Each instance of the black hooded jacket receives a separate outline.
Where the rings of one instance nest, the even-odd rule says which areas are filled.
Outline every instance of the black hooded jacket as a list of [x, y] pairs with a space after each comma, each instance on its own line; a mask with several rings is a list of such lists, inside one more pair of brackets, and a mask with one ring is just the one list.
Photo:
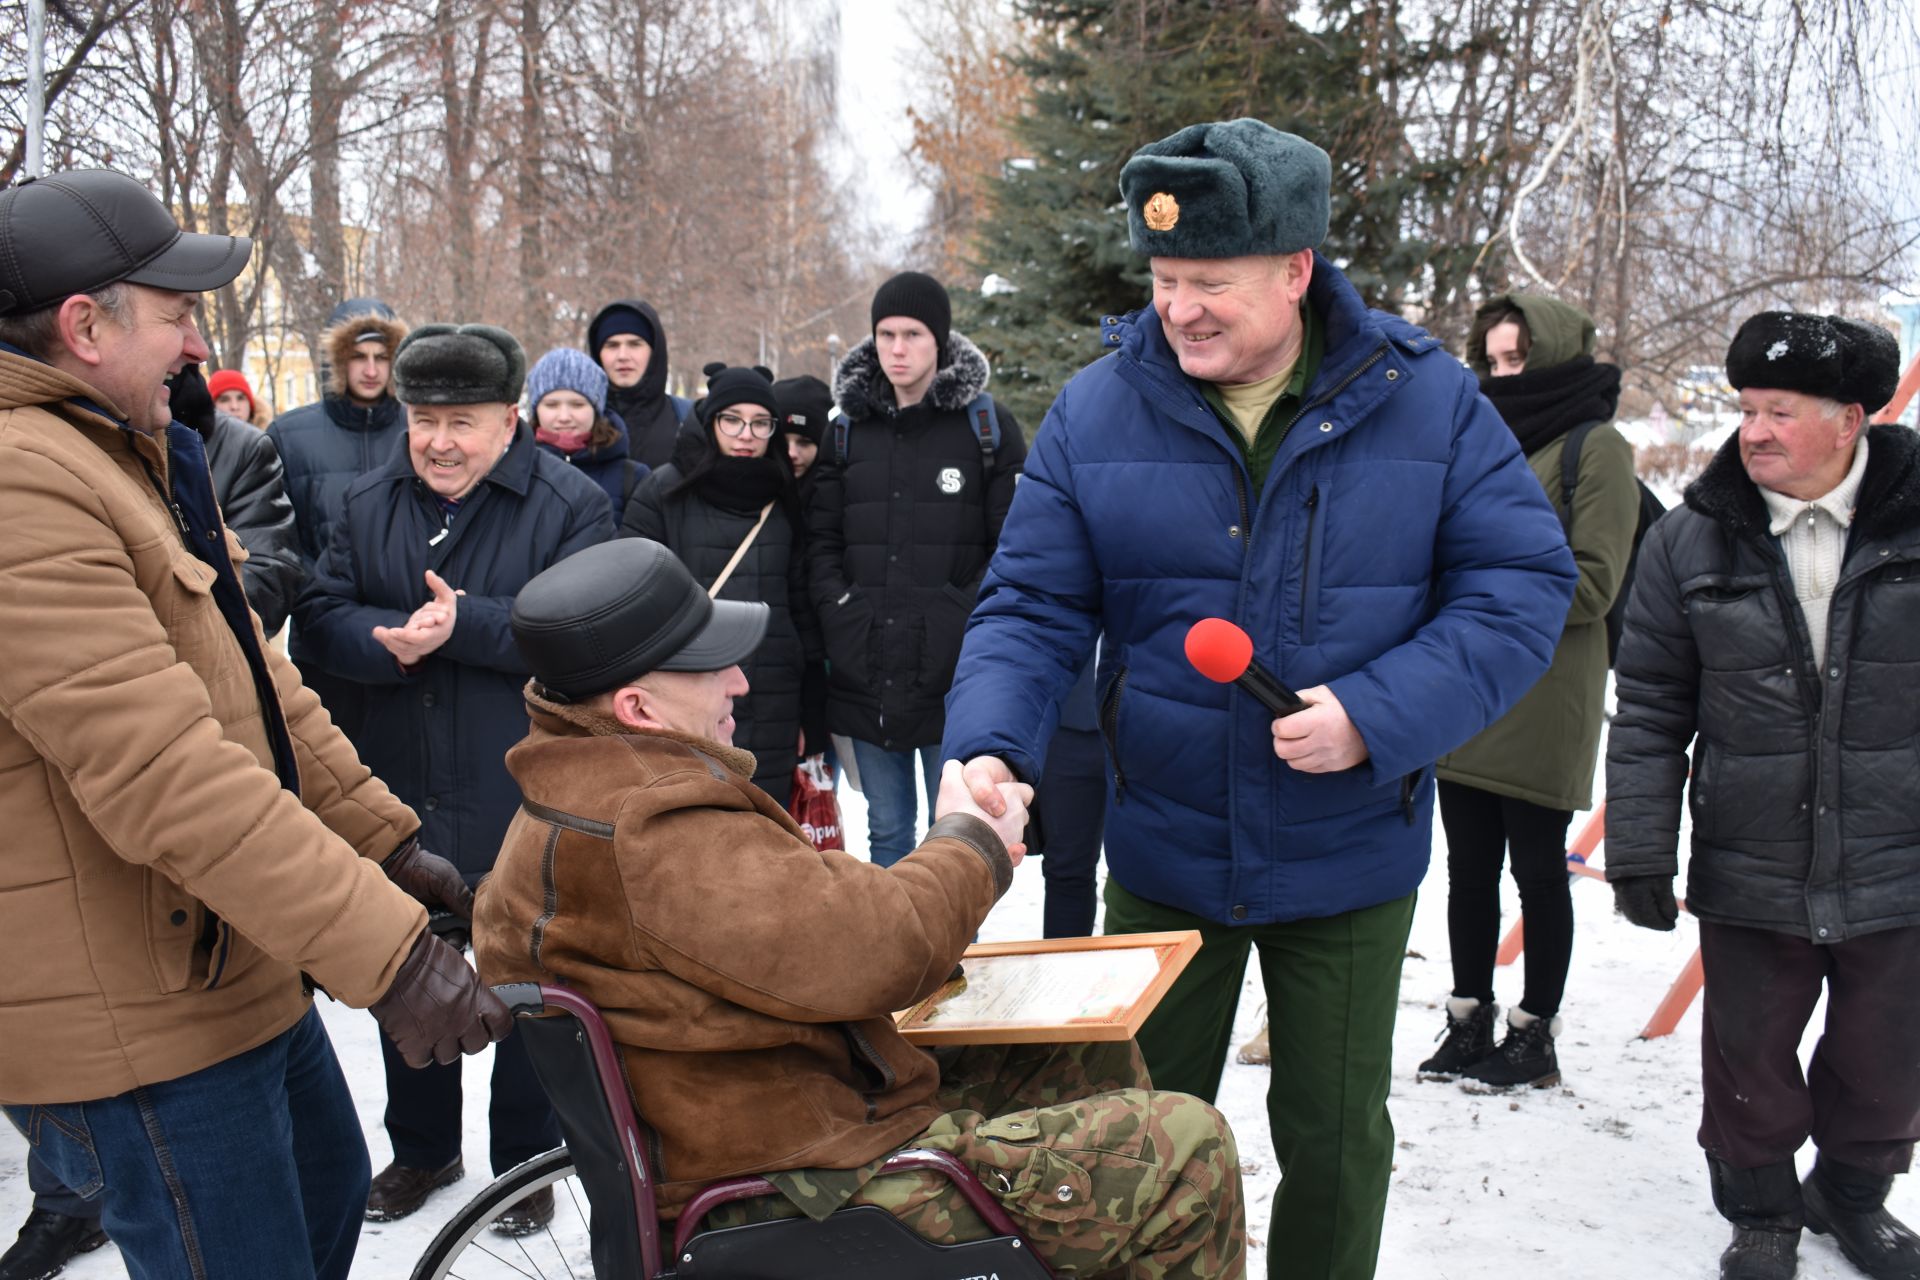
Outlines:
[[[702, 586], [711, 586], [753, 527], [768, 500], [773, 504], [766, 522], [720, 592], [719, 599], [765, 602], [772, 610], [766, 637], [756, 652], [741, 665], [750, 687], [747, 696], [735, 701], [733, 745], [752, 752], [756, 761], [754, 782], [785, 807], [789, 803], [806, 686], [811, 674], [806, 655], [819, 649], [813, 614], [805, 588], [804, 538], [791, 474], [783, 449], [759, 459], [718, 459], [710, 431], [690, 429], [681, 435], [673, 463], [651, 473], [637, 488], [624, 513], [620, 535], [651, 538], [675, 552]], [[809, 752], [826, 750], [824, 726], [809, 726]]]
[[667, 333], [654, 308], [644, 300], [624, 299], [612, 302], [595, 313], [586, 331], [586, 351], [599, 362], [599, 328], [609, 312], [618, 308], [632, 309], [644, 316], [655, 334], [648, 365], [639, 383], [629, 389], [609, 385], [608, 408], [621, 419], [627, 429], [627, 456], [653, 469], [663, 466], [673, 458], [676, 437], [682, 425], [691, 421], [691, 402], [668, 394], [669, 352]]
[[1920, 925], [1920, 812], [1913, 801], [1920, 707], [1920, 438], [1904, 427], [1875, 425], [1868, 433], [1868, 458], [1829, 611], [1826, 660], [1816, 665], [1805, 619], [1762, 497], [1742, 465], [1735, 436], [1644, 540], [1616, 670], [1619, 708], [1609, 734], [1607, 758], [1607, 873], [1610, 880], [1677, 873], [1681, 799], [1686, 794], [1693, 823], [1686, 905], [1702, 920], [1775, 930], [1825, 945], [1883, 929]]
[[944, 705], [969, 615], [996, 544], [1027, 454], [1023, 431], [1005, 406], [996, 406], [1001, 438], [988, 477], [977, 431], [965, 409], [984, 389], [991, 373], [985, 358], [968, 338], [952, 333], [946, 357], [922, 402], [899, 411], [871, 338], [850, 351], [835, 376], [835, 397], [848, 420], [846, 457], [838, 456], [838, 433], [829, 431], [814, 469], [820, 473], [808, 503], [810, 588], [829, 665], [828, 722], [833, 731], [897, 751], [940, 743], [945, 723]]

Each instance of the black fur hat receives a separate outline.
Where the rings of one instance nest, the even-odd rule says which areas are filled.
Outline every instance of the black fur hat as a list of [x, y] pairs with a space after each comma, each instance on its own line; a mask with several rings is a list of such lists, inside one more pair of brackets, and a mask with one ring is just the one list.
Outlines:
[[1893, 335], [1882, 327], [1834, 316], [1770, 310], [1752, 316], [1740, 326], [1728, 350], [1725, 367], [1729, 383], [1736, 391], [1749, 387], [1800, 392], [1849, 404], [1860, 403], [1869, 415], [1884, 406], [1894, 395], [1899, 376], [1899, 345]]
[[528, 366], [523, 348], [505, 329], [483, 324], [454, 325], [441, 323], [420, 326], [409, 333], [393, 355], [392, 376], [395, 398], [404, 404], [456, 405], [518, 402], [523, 391]]

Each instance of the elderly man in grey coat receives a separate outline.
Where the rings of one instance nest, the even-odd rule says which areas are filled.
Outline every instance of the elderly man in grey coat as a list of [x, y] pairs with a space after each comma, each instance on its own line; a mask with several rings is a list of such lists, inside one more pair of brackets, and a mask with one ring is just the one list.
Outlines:
[[[1690, 789], [1692, 840], [1687, 907], [1699, 920], [1704, 967], [1702, 1143], [1716, 1207], [1735, 1227], [1719, 1269], [1723, 1280], [1788, 1280], [1795, 1272], [1801, 1227], [1833, 1235], [1849, 1261], [1874, 1280], [1920, 1279], [1920, 1239], [1883, 1207], [1893, 1177], [1907, 1170], [1920, 1126], [1920, 1032], [1911, 994], [1920, 986], [1920, 808], [1913, 796], [1920, 725], [1920, 444], [1906, 428], [1863, 424], [1895, 391], [1899, 349], [1884, 329], [1835, 317], [1771, 311], [1749, 318], [1732, 341], [1726, 371], [1740, 398], [1741, 428], [1644, 543], [1617, 668], [1619, 707], [1608, 748], [1608, 873], [1620, 912], [1641, 927], [1673, 929], [1680, 801]], [[1824, 988], [1828, 1002], [1824, 1032], [1803, 1076], [1797, 1048]], [[1793, 1158], [1810, 1136], [1818, 1153], [1803, 1183]]]

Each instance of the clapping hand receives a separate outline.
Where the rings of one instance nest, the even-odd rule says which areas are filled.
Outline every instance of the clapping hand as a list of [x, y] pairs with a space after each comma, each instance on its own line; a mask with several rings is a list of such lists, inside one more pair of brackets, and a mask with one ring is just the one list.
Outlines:
[[466, 592], [453, 590], [435, 571], [427, 570], [424, 577], [432, 598], [413, 612], [405, 624], [397, 628], [377, 626], [372, 630], [373, 638], [384, 647], [404, 666], [414, 666], [442, 646], [451, 635], [457, 619], [457, 599]]

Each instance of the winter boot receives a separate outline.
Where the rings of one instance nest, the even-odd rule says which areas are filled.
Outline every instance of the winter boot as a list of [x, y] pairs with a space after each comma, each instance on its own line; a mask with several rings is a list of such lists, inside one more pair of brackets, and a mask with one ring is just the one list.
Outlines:
[[1562, 1025], [1560, 1018], [1544, 1019], [1516, 1007], [1509, 1012], [1508, 1031], [1496, 1050], [1461, 1072], [1462, 1088], [1470, 1092], [1500, 1092], [1521, 1087], [1546, 1088], [1559, 1084], [1561, 1079], [1554, 1044]]
[[1817, 1234], [1832, 1235], [1847, 1259], [1871, 1280], [1920, 1280], [1920, 1237], [1886, 1210], [1883, 1203], [1893, 1179], [1829, 1160], [1822, 1154], [1802, 1187], [1806, 1226]]
[[1451, 1081], [1464, 1069], [1479, 1062], [1495, 1050], [1493, 1027], [1498, 1006], [1470, 997], [1449, 996], [1446, 1002], [1447, 1018], [1440, 1048], [1417, 1068], [1417, 1079], [1423, 1081]]
[[1734, 1225], [1734, 1236], [1720, 1258], [1720, 1280], [1793, 1280], [1797, 1267], [1797, 1251], [1803, 1218], [1799, 1185], [1791, 1159], [1755, 1169], [1736, 1169], [1709, 1155], [1708, 1166], [1715, 1208]]

